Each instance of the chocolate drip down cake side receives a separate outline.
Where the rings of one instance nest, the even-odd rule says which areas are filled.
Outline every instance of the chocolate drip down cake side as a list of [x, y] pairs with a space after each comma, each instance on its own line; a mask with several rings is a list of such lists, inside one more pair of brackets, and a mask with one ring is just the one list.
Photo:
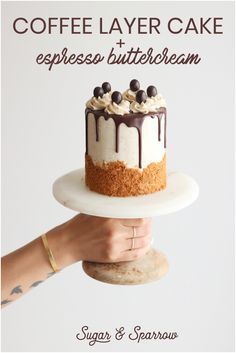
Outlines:
[[146, 91], [140, 89], [140, 85], [138, 80], [131, 80], [129, 88], [122, 94], [118, 91], [112, 91], [111, 86], [108, 82], [104, 82], [101, 87], [94, 88], [94, 96], [86, 103], [86, 143], [85, 166], [85, 181], [90, 190], [106, 195], [123, 197], [147, 194], [162, 190], [166, 187], [166, 105], [162, 95], [158, 93], [155, 86], [149, 86]]

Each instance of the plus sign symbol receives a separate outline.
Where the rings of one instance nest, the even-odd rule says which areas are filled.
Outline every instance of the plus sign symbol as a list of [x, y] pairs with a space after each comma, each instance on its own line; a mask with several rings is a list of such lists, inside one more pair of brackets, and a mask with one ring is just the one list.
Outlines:
[[120, 39], [116, 44], [119, 45], [120, 49], [122, 46], [123, 45], [126, 43], [124, 42]]

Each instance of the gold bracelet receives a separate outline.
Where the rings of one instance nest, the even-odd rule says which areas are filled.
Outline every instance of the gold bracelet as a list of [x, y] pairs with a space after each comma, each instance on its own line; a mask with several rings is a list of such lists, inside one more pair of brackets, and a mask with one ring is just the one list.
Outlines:
[[48, 255], [49, 261], [54, 272], [58, 272], [59, 270], [52, 252], [49, 246], [48, 241], [45, 233], [41, 236], [43, 244]]

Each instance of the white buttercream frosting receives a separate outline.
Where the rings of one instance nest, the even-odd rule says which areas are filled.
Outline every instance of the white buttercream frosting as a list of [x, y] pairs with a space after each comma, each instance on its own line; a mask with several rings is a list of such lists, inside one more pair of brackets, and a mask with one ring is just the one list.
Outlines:
[[116, 104], [115, 102], [111, 102], [105, 109], [105, 111], [109, 114], [115, 114], [120, 115], [129, 114], [130, 110], [130, 105], [129, 101], [125, 100], [122, 100], [120, 104]]
[[129, 89], [127, 89], [122, 95], [122, 96], [124, 100], [129, 100], [127, 101], [131, 102], [135, 101], [136, 96], [136, 92], [133, 91]]
[[154, 98], [154, 96], [150, 98], [148, 97], [146, 101], [146, 104], [150, 112], [156, 112], [159, 108], [164, 107], [166, 107], [166, 103], [165, 100], [161, 94], [157, 94]]
[[131, 110], [134, 113], [142, 113], [146, 114], [149, 112], [157, 112], [159, 108], [166, 107], [166, 102], [161, 94], [157, 94], [156, 96], [148, 97], [145, 103], [143, 101], [140, 105], [136, 100], [136, 92], [128, 89], [122, 94], [123, 100], [119, 105], [113, 102], [112, 102], [111, 98], [112, 92], [108, 92], [103, 95], [103, 97], [97, 97], [99, 98], [93, 97], [86, 102], [86, 107], [95, 110], [104, 110], [110, 114], [116, 114], [120, 115], [129, 114]]
[[145, 114], [149, 112], [149, 106], [145, 103], [147, 102], [138, 103], [137, 101], [133, 101], [130, 106], [131, 111], [134, 113], [143, 113]]
[[93, 97], [86, 103], [86, 107], [91, 109], [94, 110], [102, 110], [106, 108], [111, 102], [111, 92], [108, 92], [104, 94], [103, 97], [97, 97], [99, 98]]

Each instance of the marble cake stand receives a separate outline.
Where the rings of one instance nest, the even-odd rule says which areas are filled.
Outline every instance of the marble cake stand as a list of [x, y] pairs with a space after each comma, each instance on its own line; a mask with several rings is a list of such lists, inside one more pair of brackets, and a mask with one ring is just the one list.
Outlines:
[[[85, 173], [83, 168], [71, 172], [57, 179], [53, 185], [53, 194], [57, 201], [66, 207], [78, 212], [101, 217], [122, 218], [138, 218], [151, 217], [163, 215], [178, 211], [192, 204], [197, 198], [199, 193], [199, 189], [197, 184], [190, 176], [177, 172], [168, 173], [167, 180], [167, 188], [163, 191], [141, 196], [121, 197], [111, 197], [103, 195], [90, 191], [85, 184]], [[156, 250], [152, 249], [140, 259], [133, 261], [107, 264], [84, 261], [83, 266], [84, 271], [91, 277], [100, 281], [113, 284], [142, 284], [160, 279], [168, 270], [168, 262], [164, 254]]]

